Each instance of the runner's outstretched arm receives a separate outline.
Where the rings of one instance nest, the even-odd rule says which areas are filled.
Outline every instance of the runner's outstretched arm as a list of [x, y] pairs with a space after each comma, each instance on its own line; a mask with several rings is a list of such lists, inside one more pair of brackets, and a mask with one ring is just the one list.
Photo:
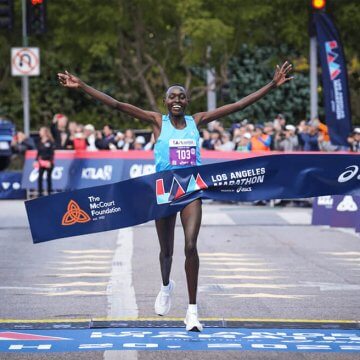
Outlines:
[[153, 124], [157, 124], [161, 118], [161, 114], [151, 111], [146, 111], [135, 106], [127, 103], [120, 102], [108, 95], [90, 86], [85, 83], [80, 79], [67, 71], [64, 73], [58, 73], [58, 78], [60, 82], [64, 87], [73, 88], [77, 88], [82, 90], [89, 95], [95, 99], [107, 105], [131, 116], [140, 120], [150, 122]]
[[267, 94], [271, 89], [278, 87], [288, 81], [294, 78], [292, 77], [286, 77], [292, 68], [292, 65], [286, 61], [281, 67], [281, 68], [277, 65], [273, 79], [271, 82], [255, 92], [236, 102], [231, 104], [225, 105], [214, 110], [205, 112], [201, 112], [193, 115], [195, 120], [198, 125], [203, 125], [220, 118], [241, 110], [257, 101]]

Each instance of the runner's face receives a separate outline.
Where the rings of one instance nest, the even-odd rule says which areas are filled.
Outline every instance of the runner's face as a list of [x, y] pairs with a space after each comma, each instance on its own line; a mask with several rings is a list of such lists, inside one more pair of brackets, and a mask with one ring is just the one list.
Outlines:
[[188, 100], [186, 92], [184, 88], [180, 86], [174, 86], [169, 88], [166, 94], [165, 103], [170, 114], [171, 114], [175, 116], [184, 115], [185, 110], [188, 103]]

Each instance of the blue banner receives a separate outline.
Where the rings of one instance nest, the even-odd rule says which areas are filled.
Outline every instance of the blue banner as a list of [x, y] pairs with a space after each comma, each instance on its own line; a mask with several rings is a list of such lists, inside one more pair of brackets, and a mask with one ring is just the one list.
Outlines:
[[322, 74], [326, 121], [329, 131], [329, 133], [332, 144], [337, 145], [348, 146], [347, 138], [352, 130], [350, 102], [346, 64], [345, 57], [338, 32], [330, 17], [324, 12], [319, 12], [312, 15], [316, 28], [317, 38], [319, 49]]
[[[356, 353], [360, 353], [360, 333], [358, 329], [354, 330], [299, 328], [301, 329], [273, 328], [213, 328], [205, 327], [203, 332], [188, 332], [183, 328], [168, 328], [164, 327], [154, 328], [140, 328], [75, 329], [11, 331], [0, 331], [0, 353], [12, 353], [9, 357], [2, 357], [11, 359], [13, 354], [27, 353], [35, 353], [45, 359], [47, 353], [120, 350], [153, 351], [161, 350], [174, 351], [263, 351], [313, 353], [326, 353], [334, 359], [338, 358], [357, 358]], [[263, 354], [252, 358], [268, 358]], [[329, 355], [332, 353], [338, 353], [339, 357]], [[305, 358], [311, 358], [316, 356], [298, 356]], [[282, 358], [294, 358], [295, 356], [290, 355]], [[81, 358], [75, 355], [67, 358]], [[115, 355], [111, 358], [122, 358]], [[31, 358], [24, 355], [18, 357]], [[58, 357], [54, 353], [53, 358]], [[327, 358], [325, 354], [322, 358]]]
[[[120, 151], [114, 152], [110, 151], [84, 152], [79, 153], [71, 151], [55, 151], [55, 157], [54, 168], [52, 174], [52, 179], [53, 189], [58, 190], [72, 190], [114, 183], [124, 180], [150, 174], [155, 172], [155, 166], [152, 152], [138, 151], [133, 151], [126, 153]], [[38, 185], [38, 170], [33, 166], [35, 159], [36, 151], [28, 151], [23, 170], [23, 174], [21, 188], [30, 190], [37, 189]], [[238, 158], [244, 154], [233, 152], [223, 153], [221, 158], [217, 152], [210, 152], [210, 156], [218, 156], [219, 158], [210, 158], [209, 155], [202, 157], [202, 162], [205, 164], [221, 161], [231, 160], [233, 158]], [[44, 189], [46, 186], [46, 177], [44, 177], [43, 183]], [[250, 156], [246, 152], [245, 156]]]
[[10, 172], [0, 172], [0, 199], [26, 199], [26, 191], [21, 189], [21, 180], [22, 176], [21, 172], [14, 172], [16, 171]]
[[[360, 194], [360, 157], [356, 155], [274, 155], [186, 168], [172, 171], [166, 171], [116, 183], [53, 195], [25, 202], [34, 243], [55, 239], [128, 227], [170, 215], [177, 212], [190, 202], [197, 198], [211, 199], [223, 201], [248, 201], [291, 198], [300, 198], [334, 194]], [[49, 220], [44, 222], [44, 218]]]

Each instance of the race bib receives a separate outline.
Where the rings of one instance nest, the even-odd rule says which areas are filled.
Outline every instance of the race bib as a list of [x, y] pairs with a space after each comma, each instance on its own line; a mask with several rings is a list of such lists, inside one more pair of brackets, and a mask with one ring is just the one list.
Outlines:
[[196, 165], [196, 141], [193, 139], [169, 139], [169, 146], [170, 164], [174, 166]]

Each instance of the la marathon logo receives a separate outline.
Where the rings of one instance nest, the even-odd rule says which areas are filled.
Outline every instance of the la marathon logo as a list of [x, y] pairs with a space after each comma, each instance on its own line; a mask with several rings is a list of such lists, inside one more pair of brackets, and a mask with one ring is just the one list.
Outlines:
[[330, 74], [331, 80], [335, 79], [340, 75], [341, 71], [340, 64], [337, 63], [336, 60], [339, 56], [334, 50], [338, 48], [338, 46], [337, 41], [333, 40], [334, 41], [329, 41], [325, 43], [325, 47], [327, 59], [328, 66]]
[[63, 216], [62, 221], [62, 225], [64, 226], [68, 226], [73, 225], [77, 223], [85, 223], [90, 221], [91, 220], [89, 216], [85, 211], [81, 209], [77, 202], [73, 201], [75, 200], [70, 200], [67, 207], [67, 211]]
[[[185, 190], [178, 180], [174, 176], [171, 187], [169, 192], [165, 192], [164, 181], [162, 178], [156, 180], [156, 194], [157, 204], [160, 205], [169, 203], [173, 200], [177, 200], [182, 196], [198, 190], [209, 188], [205, 182], [199, 174], [197, 174], [196, 179], [192, 174]], [[172, 195], [174, 197], [171, 199]]]

